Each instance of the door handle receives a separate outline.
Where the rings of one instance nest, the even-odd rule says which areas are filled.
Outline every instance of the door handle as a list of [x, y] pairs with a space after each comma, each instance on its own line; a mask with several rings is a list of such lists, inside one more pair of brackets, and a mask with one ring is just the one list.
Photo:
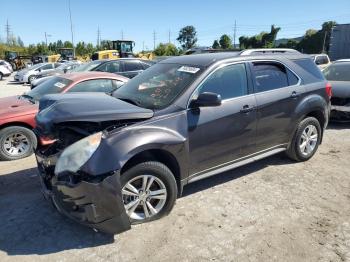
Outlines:
[[244, 105], [240, 111], [242, 113], [246, 113], [250, 112], [254, 110], [254, 107], [252, 107], [248, 105]]
[[293, 91], [291, 95], [291, 98], [295, 98], [299, 97], [299, 94], [295, 91]]

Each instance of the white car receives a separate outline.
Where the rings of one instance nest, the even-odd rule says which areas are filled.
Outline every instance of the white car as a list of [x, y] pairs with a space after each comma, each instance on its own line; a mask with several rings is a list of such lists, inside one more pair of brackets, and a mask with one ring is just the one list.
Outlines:
[[3, 78], [3, 77], [7, 77], [7, 76], [11, 75], [11, 72], [8, 67], [4, 65], [0, 65], [0, 80], [4, 79]]
[[5, 66], [12, 74], [13, 70], [12, 65], [8, 62], [4, 60], [0, 60], [0, 66]]
[[331, 64], [331, 62], [327, 54], [315, 54], [311, 55], [311, 56], [316, 64], [321, 70], [327, 67], [327, 66]]
[[39, 73], [48, 72], [52, 71], [56, 68], [62, 64], [59, 63], [40, 63], [24, 69], [17, 72], [14, 77], [14, 80], [23, 83], [28, 83], [30, 84], [36, 77]]

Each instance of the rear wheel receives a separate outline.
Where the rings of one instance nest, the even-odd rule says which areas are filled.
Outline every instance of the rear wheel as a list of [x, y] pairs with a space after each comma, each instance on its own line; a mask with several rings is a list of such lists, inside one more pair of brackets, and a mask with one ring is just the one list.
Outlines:
[[142, 223], [158, 219], [168, 214], [175, 204], [177, 193], [177, 186], [173, 173], [164, 164], [151, 161], [138, 164], [131, 168], [121, 175], [122, 194], [124, 205], [126, 212], [129, 217], [132, 224]]
[[29, 129], [24, 127], [18, 126], [11, 126], [0, 130], [0, 160], [15, 160], [23, 158], [29, 156], [33, 153], [34, 149], [37, 145], [37, 140], [35, 134]]
[[4, 79], [3, 78], [3, 75], [0, 71], [0, 80]]
[[298, 161], [305, 161], [309, 159], [314, 155], [318, 148], [319, 144], [321, 140], [322, 131], [319, 122], [316, 118], [312, 117], [307, 117], [299, 123], [298, 127], [290, 145], [287, 151], [287, 155], [292, 159]]

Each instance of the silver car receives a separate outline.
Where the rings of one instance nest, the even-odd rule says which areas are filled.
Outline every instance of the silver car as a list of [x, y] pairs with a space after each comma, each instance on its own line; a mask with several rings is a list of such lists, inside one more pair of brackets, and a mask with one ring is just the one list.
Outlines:
[[14, 79], [16, 81], [23, 83], [29, 83], [29, 84], [35, 79], [37, 75], [44, 72], [48, 72], [53, 71], [53, 70], [61, 65], [60, 63], [39, 63], [41, 64], [37, 64], [25, 69], [19, 71], [15, 74]]

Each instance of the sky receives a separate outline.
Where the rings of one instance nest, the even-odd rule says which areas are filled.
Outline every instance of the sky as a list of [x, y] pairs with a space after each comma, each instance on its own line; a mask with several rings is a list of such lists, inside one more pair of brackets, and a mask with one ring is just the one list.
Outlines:
[[[240, 35], [250, 36], [263, 31], [269, 31], [272, 24], [282, 27], [277, 38], [291, 38], [303, 35], [308, 28], [319, 29], [324, 21], [333, 20], [339, 23], [350, 23], [350, 0], [255, 0], [237, 1], [233, 0], [209, 1], [190, 0], [164, 1], [157, 0], [137, 1], [102, 0], [96, 1], [84, 0], [71, 0], [71, 7], [73, 26], [74, 42], [82, 41], [96, 43], [98, 27], [100, 28], [101, 39], [114, 40], [122, 38], [135, 41], [135, 50], [153, 49], [155, 32], [156, 44], [168, 42], [170, 33], [170, 42], [179, 45], [176, 39], [181, 28], [187, 25], [192, 25], [197, 29], [198, 46], [211, 46], [213, 41], [225, 33], [233, 37], [235, 20], [237, 33], [236, 43]], [[5, 26], [7, 19], [13, 35], [21, 37], [25, 45], [45, 41], [45, 32], [49, 35], [48, 42], [59, 40], [71, 40], [68, 0], [51, 1], [47, 0], [0, 0], [0, 39], [6, 39]]]

